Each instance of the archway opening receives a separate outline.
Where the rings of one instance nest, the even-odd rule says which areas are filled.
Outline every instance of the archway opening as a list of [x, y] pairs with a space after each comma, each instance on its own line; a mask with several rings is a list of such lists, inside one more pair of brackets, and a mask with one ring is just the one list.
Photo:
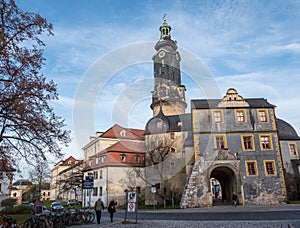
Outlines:
[[223, 167], [218, 167], [214, 169], [211, 173], [210, 178], [210, 183], [212, 191], [213, 198], [212, 198], [214, 207], [215, 206], [222, 205], [231, 205], [232, 197], [233, 192], [237, 192], [237, 185], [235, 173], [230, 168], [222, 166]]

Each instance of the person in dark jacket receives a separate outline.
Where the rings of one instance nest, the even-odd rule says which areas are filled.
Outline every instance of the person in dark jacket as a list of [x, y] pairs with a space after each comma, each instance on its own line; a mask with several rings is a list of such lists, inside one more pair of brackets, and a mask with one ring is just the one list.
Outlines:
[[117, 204], [113, 201], [115, 200], [112, 200], [109, 204], [108, 209], [109, 214], [110, 212], [110, 217], [112, 223], [113, 221], [113, 216], [116, 211], [115, 205]]

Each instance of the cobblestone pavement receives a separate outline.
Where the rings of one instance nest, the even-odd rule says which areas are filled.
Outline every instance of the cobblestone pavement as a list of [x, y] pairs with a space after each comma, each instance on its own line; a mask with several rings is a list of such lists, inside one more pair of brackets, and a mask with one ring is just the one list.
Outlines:
[[[72, 226], [72, 228], [92, 228], [109, 227], [140, 228], [154, 228], [152, 227], [161, 228], [228, 228], [300, 228], [300, 217], [296, 220], [279, 220], [275, 218], [271, 220], [252, 220], [230, 221], [195, 221], [191, 220], [187, 221], [181, 220], [179, 216], [178, 220], [138, 220], [137, 224], [134, 224], [134, 215], [129, 220], [129, 224], [123, 224], [123, 218], [116, 216], [112, 224], [109, 219], [108, 214], [104, 212], [102, 215], [101, 224], [93, 224], [78, 226]], [[300, 205], [284, 205], [282, 206], [242, 206], [235, 208], [229, 207], [227, 206], [221, 207], [197, 208], [173, 210], [149, 211], [147, 212], [149, 213], [153, 212], [158, 213], [162, 212], [175, 213], [204, 212], [232, 212], [233, 216], [235, 212], [279, 211], [300, 211]]]

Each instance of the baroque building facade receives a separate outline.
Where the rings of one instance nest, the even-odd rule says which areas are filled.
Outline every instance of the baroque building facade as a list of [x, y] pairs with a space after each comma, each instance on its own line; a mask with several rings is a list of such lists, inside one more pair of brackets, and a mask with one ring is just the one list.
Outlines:
[[251, 205], [261, 205], [280, 204], [286, 202], [287, 196], [285, 176], [288, 172], [299, 176], [300, 163], [298, 149], [300, 145], [300, 139], [293, 127], [284, 121], [277, 118], [275, 114], [275, 105], [270, 104], [265, 98], [244, 98], [233, 88], [228, 89], [226, 95], [221, 99], [209, 99], [191, 100], [191, 112], [186, 114], [185, 86], [181, 84], [180, 55], [177, 49], [177, 42], [171, 39], [171, 28], [165, 20], [160, 27], [160, 38], [155, 47], [156, 52], [153, 57], [154, 67], [154, 91], [152, 91], [152, 105], [153, 116], [145, 125], [145, 143], [146, 147], [145, 164], [146, 187], [145, 192], [145, 204], [155, 204], [178, 203], [183, 208], [208, 206], [231, 203], [232, 193], [237, 193], [240, 204]]
[[126, 190], [138, 190], [140, 198], [144, 198], [143, 194], [144, 184], [144, 180], [139, 176], [143, 174], [144, 170], [145, 155], [143, 130], [130, 128], [125, 128], [117, 124], [116, 124], [104, 132], [98, 132], [95, 137], [91, 137], [89, 143], [83, 147], [85, 160], [85, 164], [83, 171], [84, 179], [89, 176], [93, 176], [93, 184], [92, 188], [83, 190], [83, 204], [86, 206], [93, 206], [100, 196], [106, 207], [112, 199], [119, 205], [125, 205]]

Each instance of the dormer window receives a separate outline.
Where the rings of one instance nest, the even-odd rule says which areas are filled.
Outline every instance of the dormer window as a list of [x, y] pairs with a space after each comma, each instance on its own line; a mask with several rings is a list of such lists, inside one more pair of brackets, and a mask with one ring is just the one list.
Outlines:
[[140, 157], [141, 156], [137, 155], [135, 156], [135, 160], [137, 163], [140, 162]]
[[126, 154], [121, 154], [120, 156], [121, 158], [121, 160], [124, 164], [126, 161]]
[[123, 130], [121, 131], [120, 132], [120, 136], [125, 137], [126, 136], [126, 132], [127, 131]]

